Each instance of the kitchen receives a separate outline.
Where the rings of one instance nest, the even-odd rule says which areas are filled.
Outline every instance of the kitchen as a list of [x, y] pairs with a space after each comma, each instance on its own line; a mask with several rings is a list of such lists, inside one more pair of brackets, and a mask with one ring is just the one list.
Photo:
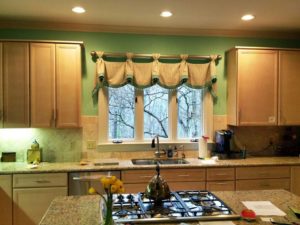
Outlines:
[[[57, 40], [73, 42], [82, 41], [84, 48], [82, 48], [82, 66], [81, 123], [82, 128], [63, 128], [55, 129], [51, 128], [29, 129], [1, 129], [1, 137], [0, 148], [1, 152], [17, 152], [15, 160], [19, 163], [26, 162], [26, 152], [35, 138], [43, 149], [43, 161], [54, 163], [71, 162], [78, 162], [82, 159], [98, 159], [107, 158], [111, 160], [117, 159], [154, 158], [154, 153], [150, 146], [151, 141], [136, 147], [130, 147], [128, 151], [128, 145], [123, 145], [114, 151], [108, 150], [101, 146], [94, 146], [99, 139], [99, 133], [101, 124], [98, 120], [98, 104], [94, 105], [91, 96], [95, 83], [95, 63], [91, 60], [90, 51], [101, 50], [108, 52], [129, 52], [150, 54], [156, 52], [163, 54], [181, 54], [185, 53], [201, 55], [220, 54], [222, 58], [216, 67], [217, 73], [217, 91], [218, 99], [214, 104], [213, 112], [214, 130], [227, 129], [227, 81], [225, 69], [225, 52], [235, 46], [252, 46], [286, 48], [300, 48], [299, 37], [290, 39], [279, 35], [278, 38], [273, 38], [273, 32], [268, 37], [256, 32], [237, 35], [239, 36], [229, 35], [220, 31], [219, 35], [200, 34], [193, 36], [171, 35], [160, 35], [154, 32], [149, 34], [141, 32], [137, 34], [130, 32], [121, 33], [117, 30], [111, 30], [107, 32], [100, 32], [103, 27], [91, 29], [87, 32], [67, 26], [60, 28], [55, 24], [48, 23], [49, 29], [42, 29], [38, 22], [32, 23], [30, 28], [24, 29], [21, 23], [3, 21], [1, 25], [0, 36], [2, 40], [16, 39], [29, 40]], [[281, 126], [240, 126], [234, 127], [235, 138], [241, 142], [240, 146], [245, 146], [248, 153], [254, 152], [268, 147], [268, 151], [273, 149], [269, 147], [270, 142], [278, 144], [288, 130]], [[194, 159], [198, 158], [197, 145], [191, 144], [183, 150], [187, 159]], [[297, 126], [293, 126], [291, 132], [298, 134]], [[275, 160], [274, 165], [282, 163]], [[296, 36], [297, 32], [290, 32]], [[72, 18], [77, 21], [81, 18]], [[3, 162], [0, 167], [4, 167]]]

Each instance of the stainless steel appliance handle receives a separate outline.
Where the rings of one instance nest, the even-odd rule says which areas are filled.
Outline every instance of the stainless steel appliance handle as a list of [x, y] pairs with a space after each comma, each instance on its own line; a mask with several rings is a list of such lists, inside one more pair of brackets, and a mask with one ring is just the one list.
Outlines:
[[78, 181], [93, 181], [97, 180], [101, 181], [99, 180], [104, 176], [106, 175], [91, 175], [89, 176], [77, 176], [72, 178], [73, 180]]

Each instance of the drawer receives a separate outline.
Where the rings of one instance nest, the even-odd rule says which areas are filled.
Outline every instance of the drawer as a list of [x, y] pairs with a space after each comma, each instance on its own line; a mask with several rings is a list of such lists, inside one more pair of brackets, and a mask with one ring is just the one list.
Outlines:
[[207, 182], [206, 187], [208, 191], [234, 191], [235, 189], [235, 182], [233, 181], [209, 181], [211, 182]]
[[169, 187], [171, 191], [175, 191], [188, 190], [206, 190], [205, 187], [205, 182], [168, 182]]
[[252, 179], [271, 178], [289, 178], [290, 176], [290, 167], [288, 166], [274, 166], [266, 167], [268, 166], [264, 166], [262, 167], [246, 167], [236, 168], [236, 178], [237, 180], [244, 179]]
[[234, 168], [208, 168], [207, 171], [207, 181], [214, 181], [231, 180], [235, 180], [235, 172]]
[[[161, 171], [161, 175], [167, 182], [176, 181], [205, 181], [205, 169], [162, 169]], [[122, 171], [122, 179], [124, 183], [148, 183], [151, 179], [156, 173], [157, 172], [153, 169], [154, 170], [132, 170]]]
[[125, 183], [148, 183], [151, 179], [156, 173], [157, 172], [153, 169], [151, 170], [132, 170], [122, 171], [122, 181]]
[[13, 186], [14, 188], [27, 187], [52, 187], [57, 186], [55, 187], [63, 186], [61, 187], [67, 186], [67, 174], [65, 173], [42, 173], [38, 174], [17, 174], [13, 175]]
[[168, 182], [175, 181], [183, 181], [181, 182], [190, 181], [197, 181], [197, 182], [201, 181], [205, 181], [205, 169], [163, 169], [165, 170], [161, 170], [161, 174], [164, 179]]
[[281, 189], [290, 190], [290, 179], [286, 178], [282, 178], [284, 179], [266, 179], [246, 180], [240, 180], [236, 181], [236, 190], [252, 190], [277, 189]]

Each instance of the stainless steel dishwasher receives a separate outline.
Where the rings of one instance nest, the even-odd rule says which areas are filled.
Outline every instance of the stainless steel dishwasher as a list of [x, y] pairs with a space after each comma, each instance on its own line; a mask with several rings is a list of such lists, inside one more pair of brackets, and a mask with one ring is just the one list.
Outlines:
[[94, 187], [99, 193], [104, 193], [100, 179], [101, 179], [101, 177], [109, 175], [113, 175], [117, 177], [118, 178], [120, 178], [120, 171], [103, 171], [99, 172], [75, 172], [69, 173], [68, 180], [68, 195], [88, 195], [88, 191], [90, 187]]

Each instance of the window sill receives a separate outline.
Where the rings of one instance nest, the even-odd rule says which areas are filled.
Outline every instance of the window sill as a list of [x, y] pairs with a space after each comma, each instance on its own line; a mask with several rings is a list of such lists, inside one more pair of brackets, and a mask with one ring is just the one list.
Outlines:
[[[150, 142], [131, 142], [115, 143], [109, 142], [103, 143], [99, 143], [97, 146], [97, 150], [103, 152], [103, 151], [107, 152], [116, 151], [145, 151], [154, 150], [154, 148], [151, 148], [151, 140], [148, 141]], [[169, 145], [173, 146], [176, 145], [178, 150], [179, 145], [183, 145], [185, 151], [186, 150], [197, 150], [198, 148], [198, 142], [191, 142], [187, 140], [169, 141], [161, 141], [160, 139], [160, 149], [166, 149]]]

